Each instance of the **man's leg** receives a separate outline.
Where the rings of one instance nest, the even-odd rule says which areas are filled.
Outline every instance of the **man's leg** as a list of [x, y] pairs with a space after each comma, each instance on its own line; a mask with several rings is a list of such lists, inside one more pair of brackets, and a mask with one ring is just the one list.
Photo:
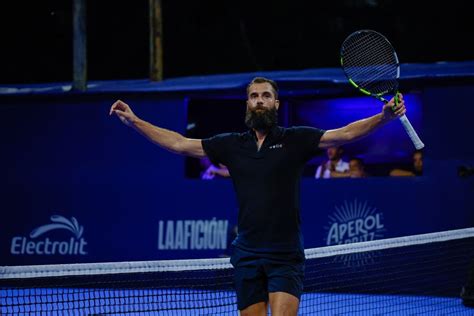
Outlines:
[[240, 311], [240, 316], [266, 316], [267, 314], [267, 303], [265, 302], [261, 302], [249, 306], [246, 308]]
[[233, 253], [231, 258], [231, 262], [234, 267], [234, 282], [237, 298], [237, 304], [241, 315], [267, 315], [268, 290], [267, 281], [260, 258], [250, 252], [234, 247]]
[[468, 279], [465, 285], [462, 289], [461, 293], [461, 297], [463, 300], [463, 304], [468, 307], [474, 307], [474, 259], [471, 263], [470, 268], [468, 272]]
[[273, 315], [297, 315], [298, 311], [300, 298], [303, 291], [304, 267], [304, 254], [296, 253], [292, 254], [284, 254], [281, 256], [274, 256], [271, 258], [266, 258], [264, 267], [268, 280], [269, 304]]
[[282, 292], [272, 292], [274, 293], [269, 293], [269, 297], [270, 305], [272, 316], [296, 316], [298, 312], [299, 302], [298, 298], [288, 293]]

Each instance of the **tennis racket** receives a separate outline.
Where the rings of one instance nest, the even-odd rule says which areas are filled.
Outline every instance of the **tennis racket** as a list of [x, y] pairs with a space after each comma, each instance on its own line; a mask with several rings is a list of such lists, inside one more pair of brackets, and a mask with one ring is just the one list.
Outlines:
[[[341, 65], [345, 74], [352, 85], [364, 94], [374, 97], [385, 103], [389, 101], [382, 96], [388, 93], [394, 93], [396, 105], [398, 102], [398, 79], [400, 75], [400, 67], [398, 58], [394, 48], [384, 35], [372, 30], [359, 30], [349, 35], [344, 41], [341, 48]], [[405, 114], [399, 119], [411, 139], [416, 149], [422, 149], [424, 145]]]

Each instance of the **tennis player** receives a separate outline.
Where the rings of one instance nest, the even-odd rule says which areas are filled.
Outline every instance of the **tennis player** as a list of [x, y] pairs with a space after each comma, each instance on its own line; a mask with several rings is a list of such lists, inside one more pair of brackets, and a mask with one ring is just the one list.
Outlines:
[[233, 181], [239, 204], [238, 227], [238, 235], [234, 241], [231, 262], [235, 268], [235, 275], [234, 279], [238, 302], [238, 308], [242, 315], [266, 315], [269, 303], [272, 315], [297, 315], [300, 297], [303, 289], [304, 265], [304, 249], [300, 223], [299, 198], [299, 181], [306, 162], [326, 148], [345, 144], [360, 139], [387, 123], [401, 116], [406, 112], [402, 95], [399, 103], [396, 107], [393, 99], [383, 106], [381, 113], [352, 123], [344, 127], [325, 131], [317, 128], [309, 127], [294, 127], [286, 128], [277, 126], [277, 112], [279, 105], [277, 84], [268, 78], [256, 77], [247, 87], [247, 106], [245, 122], [249, 128], [248, 132], [220, 134], [207, 139], [189, 139], [175, 132], [158, 127], [138, 118], [127, 104], [119, 100], [111, 106], [110, 115], [114, 114], [125, 124], [133, 128], [152, 142], [171, 152], [198, 158], [207, 157], [216, 165], [221, 163], [227, 166]]

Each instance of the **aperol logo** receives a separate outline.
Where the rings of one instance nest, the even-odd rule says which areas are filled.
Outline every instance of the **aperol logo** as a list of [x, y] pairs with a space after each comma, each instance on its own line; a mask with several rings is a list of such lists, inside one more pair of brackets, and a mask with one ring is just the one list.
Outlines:
[[350, 202], [344, 201], [344, 204], [335, 207], [336, 211], [331, 215], [329, 217], [329, 225], [324, 227], [327, 231], [326, 245], [330, 245], [345, 244], [357, 242], [368, 241], [383, 238], [383, 234], [385, 231], [385, 227], [383, 221], [383, 213], [378, 211], [375, 207], [369, 205], [367, 201], [363, 202], [354, 201]]
[[[88, 244], [82, 236], [84, 229], [78, 222], [74, 216], [69, 219], [59, 215], [54, 215], [50, 217], [51, 223], [40, 226], [32, 230], [29, 235], [29, 238], [24, 236], [16, 236], [12, 238], [11, 245], [11, 254], [16, 255], [86, 255], [85, 246]], [[68, 231], [73, 235], [67, 240], [60, 240], [50, 239], [49, 237], [41, 238], [45, 234], [50, 235], [52, 231], [56, 231], [59, 230], [64, 230]]]

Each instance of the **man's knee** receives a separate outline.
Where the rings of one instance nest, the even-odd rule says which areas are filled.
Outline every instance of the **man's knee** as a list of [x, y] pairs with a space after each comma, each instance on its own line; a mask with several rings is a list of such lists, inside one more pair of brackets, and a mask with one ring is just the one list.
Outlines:
[[260, 303], [253, 304], [247, 307], [242, 310], [240, 310], [240, 316], [266, 316], [267, 314], [267, 303], [265, 302], [258, 302]]
[[297, 315], [298, 311], [299, 303], [299, 299], [295, 296], [288, 293], [282, 292], [274, 292], [269, 295], [270, 300], [270, 304], [272, 315], [279, 316], [290, 316]]

